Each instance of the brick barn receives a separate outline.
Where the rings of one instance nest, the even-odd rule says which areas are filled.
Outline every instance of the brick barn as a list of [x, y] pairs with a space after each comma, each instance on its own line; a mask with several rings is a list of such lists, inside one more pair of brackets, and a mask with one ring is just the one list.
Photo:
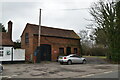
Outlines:
[[[68, 30], [56, 28], [49, 27], [43, 26], [41, 26], [40, 44], [40, 48], [39, 48], [37, 48], [38, 44], [38, 38], [39, 26], [34, 24], [27, 23], [25, 28], [21, 36], [21, 46], [24, 50], [25, 48], [26, 60], [27, 61], [32, 61], [32, 63], [35, 59], [35, 56], [36, 56], [37, 57], [36, 62], [45, 61], [56, 61], [58, 56], [61, 55], [67, 55], [73, 53], [80, 55], [80, 37], [72, 30]], [[35, 53], [36, 53], [38, 49], [41, 51], [35, 55]]]

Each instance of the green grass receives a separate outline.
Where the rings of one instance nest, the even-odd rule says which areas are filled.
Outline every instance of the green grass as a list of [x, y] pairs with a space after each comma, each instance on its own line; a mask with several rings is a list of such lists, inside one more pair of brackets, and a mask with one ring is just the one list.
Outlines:
[[108, 57], [104, 56], [82, 56], [85, 57], [96, 57], [106, 59]]

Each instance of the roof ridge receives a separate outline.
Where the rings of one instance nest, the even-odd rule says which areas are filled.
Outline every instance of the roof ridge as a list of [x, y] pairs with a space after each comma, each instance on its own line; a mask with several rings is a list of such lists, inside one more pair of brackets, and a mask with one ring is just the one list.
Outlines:
[[[44, 27], [54, 29], [62, 30], [67, 31], [72, 31], [74, 30], [65, 29], [52, 27], [45, 26], [41, 26]], [[38, 26], [40, 25], [28, 23], [26, 24], [31, 25]]]
[[[45, 26], [40, 27], [42, 28], [41, 34], [52, 36], [66, 37], [69, 38], [67, 37], [72, 38], [79, 39], [80, 37], [73, 31], [75, 30], [72, 30], [64, 29], [51, 27]], [[27, 23], [25, 28], [21, 36], [22, 36], [24, 32], [27, 28], [30, 29], [30, 28], [33, 29], [32, 32], [32, 34], [37, 33], [38, 33], [38, 31], [39, 25], [28, 23]]]

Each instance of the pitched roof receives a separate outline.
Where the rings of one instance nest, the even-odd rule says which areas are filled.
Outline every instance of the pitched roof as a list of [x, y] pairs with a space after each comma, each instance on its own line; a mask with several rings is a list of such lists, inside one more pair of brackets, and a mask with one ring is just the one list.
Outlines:
[[[41, 26], [41, 35], [46, 36], [60, 37], [68, 38], [79, 39], [81, 38], [72, 30], [68, 30], [64, 29], [56, 28], [51, 27]], [[38, 25], [27, 23], [26, 27], [29, 27], [33, 32], [33, 34], [38, 34], [39, 29], [39, 25]]]
[[10, 38], [9, 34], [5, 32], [0, 32], [0, 45], [5, 46], [13, 46], [13, 43], [11, 39]]

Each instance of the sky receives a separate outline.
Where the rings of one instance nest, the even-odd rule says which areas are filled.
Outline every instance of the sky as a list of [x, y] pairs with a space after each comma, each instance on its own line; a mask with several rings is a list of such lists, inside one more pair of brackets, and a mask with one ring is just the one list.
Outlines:
[[0, 3], [0, 23], [4, 24], [4, 25], [7, 30], [8, 25], [7, 24], [10, 19], [13, 23], [13, 32], [12, 36], [13, 41], [17, 41], [15, 40], [20, 39], [20, 37], [27, 23], [36, 24], [38, 25], [39, 23], [39, 11], [40, 7], [42, 9], [41, 14], [41, 25], [51, 27], [66, 29], [73, 30], [77, 33], [79, 33], [80, 30], [85, 29], [86, 29], [87, 25], [88, 25], [92, 22], [88, 21], [88, 20], [92, 18], [90, 14], [89, 13], [89, 9], [92, 3], [98, 1], [96, 0], [1, 0]]

